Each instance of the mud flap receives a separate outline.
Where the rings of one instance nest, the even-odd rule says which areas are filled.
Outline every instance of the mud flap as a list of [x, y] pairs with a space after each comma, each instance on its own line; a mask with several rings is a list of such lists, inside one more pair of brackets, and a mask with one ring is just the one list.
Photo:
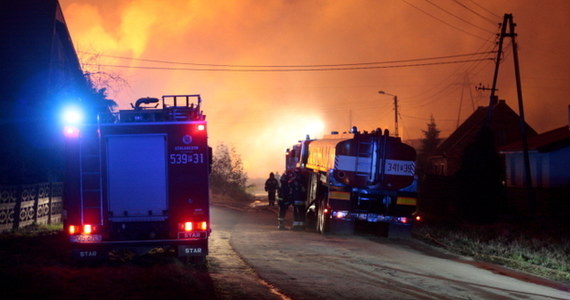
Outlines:
[[333, 234], [340, 235], [353, 235], [354, 233], [354, 221], [348, 220], [343, 220], [333, 219], [331, 220], [330, 221], [330, 228], [329, 232]]
[[178, 257], [195, 257], [204, 256], [204, 257], [208, 255], [208, 240], [200, 240], [202, 241], [197, 241], [180, 245], [178, 245], [177, 249], [177, 253]]
[[73, 245], [71, 249], [71, 259], [76, 263], [98, 263], [109, 259], [109, 253], [105, 247], [101, 247], [97, 245]]

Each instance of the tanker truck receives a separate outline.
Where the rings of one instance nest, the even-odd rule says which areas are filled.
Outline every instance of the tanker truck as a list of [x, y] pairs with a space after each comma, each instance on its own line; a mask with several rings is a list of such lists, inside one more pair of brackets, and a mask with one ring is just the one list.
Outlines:
[[356, 225], [379, 224], [389, 236], [401, 235], [401, 232], [409, 232], [416, 209], [417, 199], [415, 168], [416, 152], [414, 148], [402, 142], [399, 137], [390, 136], [388, 130], [377, 129], [371, 132], [360, 132], [354, 126], [349, 132], [340, 134], [335, 131], [321, 139], [311, 139], [307, 136], [305, 140], [300, 141], [286, 151], [286, 172], [294, 172], [301, 174], [302, 180], [306, 187], [306, 202], [305, 209], [307, 225], [322, 233], [352, 233]]

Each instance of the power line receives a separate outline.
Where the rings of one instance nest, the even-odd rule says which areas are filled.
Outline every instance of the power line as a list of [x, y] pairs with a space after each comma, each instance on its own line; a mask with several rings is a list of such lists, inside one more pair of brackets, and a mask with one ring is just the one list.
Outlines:
[[486, 8], [479, 4], [473, 0], [470, 0], [470, 2], [471, 2], [480, 8], [484, 10], [490, 14], [491, 14], [496, 17], [500, 19], [502, 17], [498, 15]]
[[[429, 95], [423, 95], [423, 97], [406, 97], [405, 100], [409, 100], [414, 98], [418, 99], [410, 102], [414, 103], [409, 105], [415, 109], [425, 107], [429, 105], [433, 105], [443, 99], [439, 96], [445, 93], [446, 95], [452, 94], [459, 90], [459, 86], [453, 83], [449, 82], [447, 84], [436, 91]], [[481, 65], [481, 61], [474, 64], [471, 64], [466, 68], [462, 71], [472, 74], [478, 74], [480, 71], [475, 72], [477, 68]], [[459, 68], [449, 76], [444, 82], [446, 82], [453, 76], [460, 72], [462, 68]], [[457, 119], [452, 121], [457, 122]]]
[[370, 65], [385, 64], [404, 63], [431, 60], [435, 60], [455, 58], [487, 54], [492, 54], [495, 53], [490, 51], [482, 52], [478, 52], [452, 55], [433, 57], [408, 59], [388, 61], [363, 62], [355, 63], [329, 64], [292, 65], [245, 65], [223, 64], [216, 64], [172, 61], [143, 58], [138, 58], [121, 56], [98, 54], [90, 52], [82, 52], [80, 53], [89, 54], [118, 59], [138, 61], [156, 63], [178, 65], [185, 65], [209, 67], [234, 68], [316, 68], [339, 67], [361, 66]]
[[138, 66], [103, 64], [84, 64], [95, 66], [115, 68], [144, 69], [151, 70], [191, 71], [225, 72], [304, 72], [311, 71], [309, 72], [322, 71], [339, 71], [358, 70], [381, 69], [395, 68], [414, 67], [439, 65], [452, 64], [470, 62], [475, 62], [483, 60], [493, 60], [493, 58], [480, 58], [478, 59], [472, 59], [451, 61], [422, 63], [414, 64], [408, 64], [385, 66], [372, 66], [350, 67], [311, 68], [301, 68], [279, 69], [248, 69], [226, 68], [188, 68], [166, 67]]
[[400, 0], [412, 7], [435, 19], [455, 29], [464, 33], [475, 37], [480, 39], [485, 40], [485, 38], [462, 29], [443, 20], [416, 6], [412, 4], [405, 0]]
[[471, 8], [462, 3], [457, 0], [452, 0], [460, 6], [468, 10], [474, 14], [482, 18], [490, 23], [497, 26], [498, 22], [492, 20], [482, 15]]
[[445, 9], [429, 0], [424, 0], [426, 1], [432, 5], [443, 11], [448, 14], [456, 18], [465, 23], [492, 34], [496, 33], [487, 29], [472, 23], [464, 19]]
[[[474, 72], [481, 64], [485, 60], [481, 60], [464, 68], [464, 66], [460, 66], [452, 72], [438, 84], [432, 86], [420, 95], [414, 95], [406, 97], [404, 101], [412, 99], [416, 99], [416, 105], [423, 106], [434, 102], [433, 97], [443, 93], [449, 88], [453, 86], [449, 82], [453, 76], [460, 73], [469, 72]], [[478, 52], [486, 46], [492, 48], [489, 52], [496, 53], [497, 44], [488, 45], [492, 38], [495, 38], [495, 35], [489, 37], [489, 39], [479, 47]], [[445, 87], [439, 89], [435, 92], [431, 92], [442, 85], [442, 84], [446, 84]], [[417, 102], [418, 100], [422, 100], [427, 99], [427, 103], [421, 103], [426, 101]], [[429, 92], [432, 94], [425, 95]], [[478, 72], [474, 73], [477, 74]]]

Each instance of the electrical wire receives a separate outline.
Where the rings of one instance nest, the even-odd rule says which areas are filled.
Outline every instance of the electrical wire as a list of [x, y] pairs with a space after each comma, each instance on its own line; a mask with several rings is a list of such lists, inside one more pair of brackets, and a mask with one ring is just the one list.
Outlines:
[[492, 20], [482, 15], [471, 8], [462, 3], [457, 0], [452, 0], [460, 6], [466, 9], [476, 15], [480, 17], [485, 20], [494, 25], [496, 25], [499, 23], [497, 22]]
[[366, 62], [353, 63], [333, 64], [321, 64], [299, 65], [246, 65], [224, 64], [216, 64], [172, 61], [143, 58], [138, 58], [121, 56], [98, 54], [90, 52], [85, 52], [81, 51], [81, 53], [118, 59], [138, 61], [154, 63], [177, 65], [185, 65], [198, 66], [211, 67], [234, 68], [314, 68], [337, 67], [344, 67], [359, 66], [383, 64], [404, 63], [431, 60], [435, 60], [455, 58], [479, 55], [484, 54], [492, 54], [492, 52], [479, 52], [460, 54], [443, 56], [422, 58], [405, 59], [401, 60]]
[[498, 18], [499, 19], [502, 17], [498, 15], [486, 8], [479, 4], [473, 0], [468, 0], [480, 8], [484, 10], [490, 14]]
[[458, 19], [463, 22], [479, 29], [483, 31], [485, 31], [492, 34], [496, 33], [487, 29], [472, 23], [464, 19], [438, 5], [433, 2], [429, 0], [424, 0], [439, 9], [452, 16]]
[[[439, 95], [444, 93], [449, 88], [454, 85], [448, 82], [455, 76], [460, 73], [465, 73], [465, 72], [478, 74], [480, 72], [475, 72], [477, 68], [486, 60], [482, 60], [473, 64], [469, 64], [466, 68], [464, 64], [460, 66], [450, 73], [446, 78], [442, 79], [440, 83], [433, 85], [428, 89], [422, 92], [421, 94], [408, 96], [404, 101], [412, 100], [417, 99], [414, 101], [416, 105], [424, 106], [430, 104], [434, 102], [433, 98]], [[488, 38], [486, 42], [481, 45], [477, 51], [478, 52], [486, 46], [489, 47], [490, 50], [484, 52], [496, 53], [497, 44], [495, 42], [491, 45], [487, 44], [496, 36], [494, 35]], [[432, 93], [428, 94], [431, 91], [445, 83], [445, 86]], [[427, 103], [424, 101], [417, 101], [423, 99], [427, 99]]]
[[459, 31], [472, 36], [480, 39], [485, 40], [485, 38], [462, 29], [439, 18], [420, 8], [416, 6], [405, 0], [400, 0], [412, 7], [433, 18]]
[[114, 68], [142, 69], [153, 70], [187, 71], [196, 71], [219, 72], [308, 72], [331, 71], [340, 71], [361, 70], [382, 69], [397, 68], [414, 67], [429, 66], [451, 64], [470, 62], [475, 62], [483, 60], [490, 60], [494, 59], [490, 57], [486, 58], [460, 60], [439, 62], [433, 62], [413, 64], [405, 64], [385, 66], [372, 66], [350, 67], [313, 68], [302, 68], [280, 69], [248, 69], [226, 68], [189, 68], [167, 67], [137, 66], [105, 64], [84, 64], [89, 66], [91, 65], [96, 66]]

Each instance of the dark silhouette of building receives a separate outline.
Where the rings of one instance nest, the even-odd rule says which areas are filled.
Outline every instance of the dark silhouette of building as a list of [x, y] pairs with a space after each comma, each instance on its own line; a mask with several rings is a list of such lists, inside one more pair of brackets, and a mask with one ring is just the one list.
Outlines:
[[[434, 215], [452, 217], [477, 221], [490, 221], [506, 211], [503, 181], [504, 177], [504, 167], [502, 159], [496, 148], [521, 139], [520, 121], [519, 116], [502, 99], [490, 107], [480, 107], [459, 126], [451, 135], [440, 144], [433, 155], [429, 157], [428, 168], [420, 183], [420, 209]], [[535, 136], [536, 132], [525, 123], [527, 136]]]
[[[467, 146], [473, 144], [479, 135], [483, 127], [487, 121], [488, 112], [488, 107], [478, 107], [478, 109], [470, 116], [446, 139], [440, 144], [435, 153], [430, 157], [431, 167], [431, 173], [439, 175], [448, 176], [456, 174], [460, 168], [463, 154]], [[493, 135], [495, 147], [499, 147], [522, 139], [518, 114], [509, 107], [504, 100], [501, 100], [492, 107], [491, 118], [488, 122], [488, 126]], [[538, 134], [526, 123], [526, 130], [529, 137]]]
[[90, 89], [84, 77], [65, 22], [58, 0], [3, 0], [0, 4], [0, 36], [2, 43], [0, 55], [0, 141], [3, 150], [0, 159], [0, 184], [16, 184], [52, 180], [61, 180], [58, 169], [60, 165], [62, 142], [59, 132], [59, 112], [65, 103], [76, 102], [81, 98], [88, 97]]

